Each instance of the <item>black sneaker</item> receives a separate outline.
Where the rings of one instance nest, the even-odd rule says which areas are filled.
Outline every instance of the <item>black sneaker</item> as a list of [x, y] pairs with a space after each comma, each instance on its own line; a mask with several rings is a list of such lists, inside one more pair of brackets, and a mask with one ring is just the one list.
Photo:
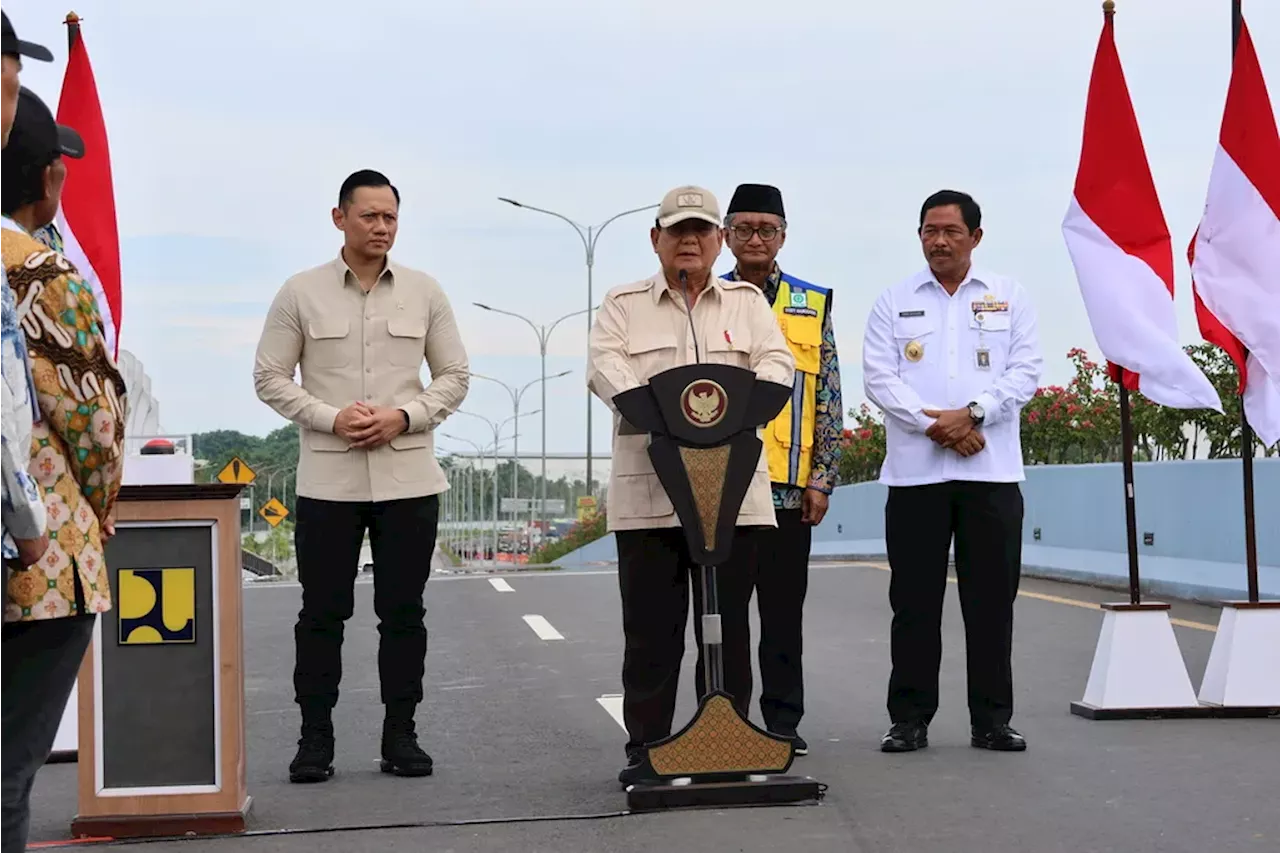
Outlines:
[[809, 747], [806, 740], [796, 732], [792, 731], [772, 731], [771, 733], [778, 737], [787, 738], [793, 742], [793, 750], [795, 756], [804, 756], [809, 754]]
[[295, 757], [289, 766], [289, 778], [291, 783], [313, 783], [326, 781], [333, 776], [334, 738], [332, 725], [312, 725], [304, 724]]
[[893, 724], [880, 741], [880, 748], [882, 752], [896, 753], [914, 751], [928, 746], [927, 725], [920, 721], [905, 721]]
[[1024, 737], [1011, 727], [1006, 724], [987, 729], [973, 728], [971, 732], [971, 743], [973, 747], [997, 751], [1006, 751], [1015, 752], [1026, 751], [1027, 743]]
[[646, 762], [647, 754], [643, 748], [632, 748], [627, 751], [628, 761], [627, 766], [618, 774], [618, 780], [622, 785], [627, 786], [656, 779]]
[[419, 747], [413, 721], [387, 720], [384, 724], [381, 749], [382, 753], [380, 768], [382, 772], [407, 777], [431, 776], [433, 772], [433, 759]]

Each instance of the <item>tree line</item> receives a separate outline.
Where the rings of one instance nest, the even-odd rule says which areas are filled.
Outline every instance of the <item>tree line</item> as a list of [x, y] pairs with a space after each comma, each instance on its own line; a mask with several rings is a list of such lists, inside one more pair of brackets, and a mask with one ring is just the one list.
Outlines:
[[[1066, 353], [1076, 375], [1065, 385], [1040, 387], [1021, 413], [1021, 438], [1025, 465], [1118, 462], [1122, 457], [1118, 385], [1110, 378], [1105, 367], [1090, 359], [1086, 351], [1077, 347]], [[1156, 405], [1138, 392], [1130, 392], [1135, 461], [1240, 458], [1242, 444], [1241, 399], [1237, 394], [1239, 377], [1233, 361], [1221, 348], [1205, 343], [1184, 348], [1216, 388], [1224, 409], [1223, 415], [1209, 409], [1183, 410]], [[885, 431], [882, 413], [865, 403], [850, 412], [851, 426], [845, 430], [838, 476], [842, 484], [876, 480], [885, 455]], [[1280, 443], [1266, 448], [1255, 435], [1255, 455], [1280, 456]]]

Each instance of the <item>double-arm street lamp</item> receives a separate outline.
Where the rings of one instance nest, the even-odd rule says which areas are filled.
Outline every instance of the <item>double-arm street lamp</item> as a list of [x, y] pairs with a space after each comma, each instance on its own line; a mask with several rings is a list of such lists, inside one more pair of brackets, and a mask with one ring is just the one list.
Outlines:
[[[500, 436], [501, 430], [509, 423], [517, 421], [519, 417], [527, 415], [538, 414], [541, 410], [515, 415], [500, 422], [495, 422], [490, 419], [472, 412], [459, 409], [455, 413], [479, 419], [489, 425], [493, 432], [494, 466], [493, 519], [494, 535], [494, 559], [497, 559], [499, 503], [498, 484], [498, 463], [497, 448], [502, 440]], [[518, 440], [518, 423], [512, 428], [516, 430], [512, 440]]]
[[[591, 312], [594, 304], [593, 291], [593, 270], [596, 246], [599, 236], [607, 226], [615, 220], [628, 215], [658, 208], [660, 205], [654, 204], [623, 211], [610, 217], [598, 226], [583, 226], [559, 213], [519, 202], [509, 198], [499, 197], [500, 201], [522, 209], [538, 212], [558, 218], [572, 226], [580, 238], [584, 247], [587, 272], [587, 308], [583, 313], [588, 315], [587, 326], [588, 336], [591, 328]], [[587, 401], [586, 483], [588, 494], [593, 494], [592, 483], [592, 395], [588, 389]]]
[[[487, 451], [493, 449], [494, 466], [492, 496], [494, 505], [493, 518], [493, 559], [496, 563], [498, 550], [498, 533], [497, 520], [498, 486], [497, 449], [505, 441], [497, 439], [496, 434], [493, 445], [484, 447], [469, 439], [441, 432], [442, 437], [455, 441], [468, 444], [475, 449], [478, 459], [482, 462]], [[481, 486], [480, 505], [476, 516], [483, 516], [483, 469], [479, 479]], [[481, 547], [483, 548], [484, 538], [482, 533], [480, 537]]]
[[[507, 390], [513, 402], [513, 417], [518, 419], [520, 415], [520, 401], [524, 393], [535, 384], [542, 383], [542, 407], [540, 411], [542, 416], [542, 463], [544, 483], [543, 496], [545, 501], [546, 451], [546, 392], [545, 383], [550, 379], [560, 378], [569, 375], [572, 371], [566, 370], [549, 377], [545, 375], [545, 359], [541, 379], [532, 381], [519, 390], [498, 379], [473, 372], [470, 376], [497, 383]], [[513, 446], [513, 456], [516, 468], [513, 473], [512, 500], [518, 500], [518, 476], [520, 467], [517, 438]], [[530, 516], [532, 521], [532, 506], [537, 498], [531, 497], [531, 509]], [[544, 507], [540, 517], [546, 513]]]
[[[523, 315], [477, 302], [473, 304], [485, 310], [517, 318], [523, 321], [533, 329], [539, 342], [543, 382], [542, 389], [542, 444], [541, 475], [542, 481], [541, 496], [542, 512], [540, 516], [545, 523], [545, 509], [547, 497], [546, 446], [546, 360], [549, 338], [554, 329], [563, 321], [589, 312], [598, 306], [569, 313], [557, 319], [548, 325], [538, 325]], [[588, 454], [590, 444], [588, 439]]]

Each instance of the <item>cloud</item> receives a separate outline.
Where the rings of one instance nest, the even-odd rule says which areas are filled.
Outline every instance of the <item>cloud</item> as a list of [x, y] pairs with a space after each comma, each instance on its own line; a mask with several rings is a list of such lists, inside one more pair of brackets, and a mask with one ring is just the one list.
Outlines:
[[[124, 344], [144, 359], [170, 428], [234, 427], [261, 432], [281, 422], [252, 396], [251, 361], [262, 316], [284, 277], [333, 257], [339, 244], [328, 215], [341, 178], [358, 167], [382, 168], [405, 194], [398, 259], [437, 276], [450, 296], [476, 370], [524, 383], [539, 372], [535, 335], [522, 322], [475, 309], [474, 300], [516, 311], [540, 325], [587, 306], [586, 259], [578, 237], [565, 222], [500, 203], [497, 196], [515, 197], [594, 227], [619, 210], [656, 202], [670, 186], [691, 181], [711, 188], [726, 202], [737, 182], [764, 180], [784, 188], [791, 226], [782, 264], [806, 279], [833, 286], [847, 404], [861, 400], [860, 343], [865, 314], [877, 292], [922, 264], [913, 232], [920, 200], [943, 185], [970, 190], [984, 205], [987, 234], [979, 260], [1024, 282], [1040, 315], [1048, 382], [1067, 378], [1066, 349], [1095, 348], [1059, 228], [1076, 169], [1088, 76], [1102, 18], [1098, 3], [964, 4], [919, 0], [890, 4], [747, 0], [631, 2], [485, 0], [451, 6], [386, 1], [357, 13], [336, 1], [196, 4], [87, 0], [78, 7], [110, 132], [126, 287]], [[1116, 13], [1117, 38], [1175, 245], [1185, 245], [1200, 215], [1229, 72], [1229, 3], [1127, 0]], [[556, 329], [547, 370], [575, 369], [549, 396], [548, 444], [567, 452], [583, 445], [585, 319]], [[599, 238], [591, 296], [654, 271], [646, 214], [615, 221]], [[56, 102], [65, 54], [61, 17], [36, 0], [9, 0], [6, 9], [24, 35], [54, 47], [57, 62], [27, 64], [22, 81]], [[1280, 5], [1252, 4], [1247, 11], [1265, 73], [1280, 81]], [[511, 408], [502, 389], [477, 381], [468, 404], [495, 418]], [[1178, 314], [1184, 342], [1196, 342], [1187, 271], [1178, 261]], [[608, 445], [608, 410], [595, 407], [596, 450]]]

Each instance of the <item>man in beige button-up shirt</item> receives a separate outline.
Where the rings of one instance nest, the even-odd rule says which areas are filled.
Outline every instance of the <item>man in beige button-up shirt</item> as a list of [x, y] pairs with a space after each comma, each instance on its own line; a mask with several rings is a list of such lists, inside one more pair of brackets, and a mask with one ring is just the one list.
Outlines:
[[[650, 237], [662, 271], [647, 279], [612, 289], [603, 301], [591, 332], [587, 377], [590, 389], [611, 407], [615, 395], [639, 386], [664, 369], [698, 362], [728, 364], [753, 370], [760, 379], [791, 387], [796, 365], [768, 303], [754, 284], [719, 279], [711, 272], [724, 243], [718, 202], [708, 190], [686, 185], [666, 194]], [[617, 539], [625, 648], [622, 674], [628, 763], [618, 778], [625, 785], [642, 780], [645, 745], [670, 735], [688, 614], [691, 560], [677, 516], [647, 456], [648, 435], [625, 434], [615, 410], [612, 465], [607, 505], [608, 526]], [[723, 656], [726, 690], [745, 717], [748, 712], [752, 687], [751, 647], [748, 609], [756, 560], [754, 528], [776, 526], [766, 462], [762, 455], [741, 510], [730, 561], [719, 571], [717, 588], [723, 627]], [[701, 610], [701, 589], [694, 583], [695, 602]], [[701, 643], [701, 621], [695, 619], [695, 630]], [[685, 273], [687, 294], [679, 281]], [[700, 670], [695, 683], [704, 683]]]
[[[323, 781], [333, 774], [334, 736], [330, 712], [338, 700], [343, 624], [352, 614], [359, 553], [367, 530], [374, 554], [375, 610], [380, 622], [378, 665], [386, 714], [382, 738], [382, 770], [403, 775], [429, 775], [433, 761], [417, 744], [413, 715], [422, 698], [427, 635], [422, 600], [436, 539], [439, 497], [448, 483], [434, 456], [432, 431], [462, 403], [469, 386], [469, 364], [447, 297], [434, 278], [389, 260], [398, 224], [399, 193], [382, 174], [366, 170], [351, 175], [343, 185], [332, 218], [345, 237], [339, 258], [290, 278], [279, 291], [266, 318], [254, 369], [255, 388], [261, 400], [300, 427], [300, 455], [297, 475], [296, 542], [303, 603], [296, 626], [295, 698], [302, 711], [302, 736], [289, 775], [294, 782]], [[432, 377], [425, 389], [421, 377], [424, 356]], [[300, 366], [301, 386], [293, 379]]]

